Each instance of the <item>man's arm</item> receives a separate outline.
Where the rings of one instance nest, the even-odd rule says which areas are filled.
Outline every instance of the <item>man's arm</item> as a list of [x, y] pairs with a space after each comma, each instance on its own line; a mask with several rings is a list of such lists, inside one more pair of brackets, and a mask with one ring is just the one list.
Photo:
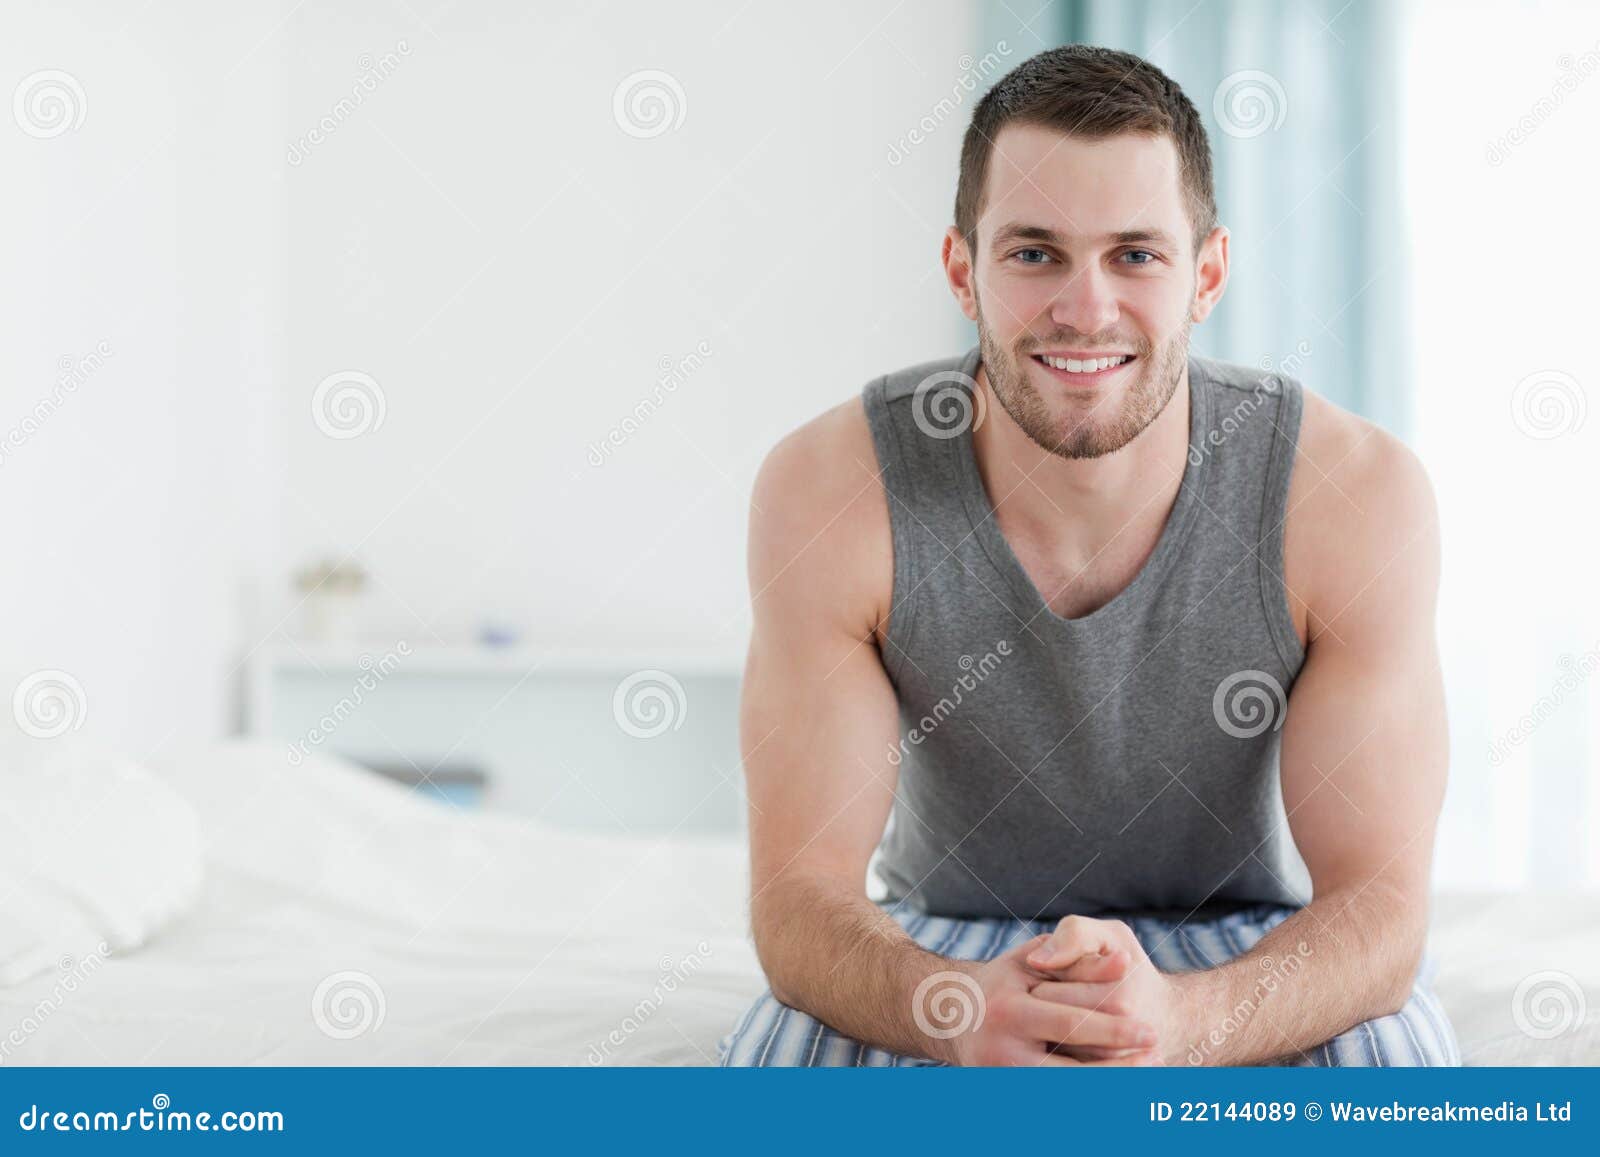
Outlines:
[[[884, 830], [897, 780], [890, 757], [899, 739], [897, 699], [879, 656], [875, 628], [889, 613], [894, 568], [887, 504], [862, 406], [857, 401], [830, 412], [779, 444], [762, 467], [752, 500], [750, 559], [754, 628], [742, 693], [741, 742], [749, 791], [752, 877], [751, 923], [759, 956], [776, 997], [858, 1040], [900, 1053], [959, 1063], [1076, 1064], [1046, 1051], [1044, 1040], [1131, 1048], [1144, 1025], [1129, 1017], [1051, 1004], [1028, 995], [1029, 974], [1017, 951], [985, 965], [949, 960], [920, 947], [864, 893], [867, 864]], [[971, 1031], [948, 1037], [922, 1030], [917, 1020], [945, 1031], [941, 1012], [953, 1008]], [[1146, 1052], [1110, 1063], [1150, 1063]]]
[[1412, 453], [1387, 435], [1370, 433], [1327, 476], [1307, 463], [1306, 502], [1326, 515], [1307, 520], [1321, 532], [1304, 547], [1309, 640], [1306, 661], [1293, 689], [1282, 736], [1281, 778], [1290, 829], [1312, 877], [1314, 898], [1242, 956], [1216, 969], [1175, 975], [1189, 1060], [1212, 1064], [1257, 1064], [1313, 1047], [1366, 1020], [1398, 1011], [1408, 998], [1426, 938], [1434, 831], [1447, 775], [1448, 737], [1434, 622], [1439, 569], [1437, 515], [1428, 478]]

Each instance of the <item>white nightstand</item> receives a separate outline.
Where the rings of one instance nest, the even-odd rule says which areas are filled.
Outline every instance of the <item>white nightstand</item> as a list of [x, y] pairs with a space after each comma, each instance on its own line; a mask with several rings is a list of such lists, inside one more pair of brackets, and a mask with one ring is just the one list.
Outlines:
[[625, 832], [727, 832], [743, 825], [743, 804], [737, 748], [737, 694], [742, 659], [728, 654], [647, 652], [633, 654], [411, 644], [394, 639], [334, 646], [287, 642], [262, 647], [249, 660], [246, 732], [283, 741], [286, 762], [294, 763], [308, 751], [336, 754], [417, 784], [418, 790], [445, 802], [532, 814], [562, 826]]

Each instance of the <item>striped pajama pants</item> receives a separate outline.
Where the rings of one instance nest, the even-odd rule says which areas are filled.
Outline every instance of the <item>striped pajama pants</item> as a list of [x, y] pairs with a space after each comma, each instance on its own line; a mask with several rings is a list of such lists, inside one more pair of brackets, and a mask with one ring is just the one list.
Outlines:
[[[1289, 1066], [1460, 1066], [1460, 1051], [1448, 1018], [1428, 987], [1434, 967], [1426, 955], [1409, 999], [1398, 1013], [1367, 1021], [1307, 1051], [1286, 1055], [1271, 1063]], [[850, 1039], [819, 1021], [778, 1002], [769, 991], [762, 995], [718, 1046], [718, 1062], [725, 1066], [933, 1066], [942, 1062], [900, 1055]], [[1272, 928], [1294, 913], [1294, 908], [1260, 904], [1209, 920], [1180, 921], [1124, 916], [1154, 965], [1165, 973], [1214, 967], [1249, 950]], [[1058, 923], [1007, 919], [957, 919], [886, 908], [920, 946], [951, 959], [988, 960], [1054, 927]]]

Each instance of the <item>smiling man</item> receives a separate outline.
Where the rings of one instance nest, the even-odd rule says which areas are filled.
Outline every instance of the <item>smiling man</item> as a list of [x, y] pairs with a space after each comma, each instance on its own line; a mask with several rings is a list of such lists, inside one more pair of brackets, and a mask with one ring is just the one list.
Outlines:
[[[1425, 472], [1400, 442], [1287, 378], [1192, 356], [1188, 335], [1220, 302], [1229, 272], [1229, 232], [1217, 224], [1208, 140], [1192, 102], [1154, 66], [1123, 53], [1074, 45], [1040, 54], [1009, 74], [977, 105], [963, 147], [954, 218], [941, 254], [950, 288], [981, 339], [967, 355], [892, 372], [783, 440], [761, 469], [752, 506], [751, 571], [755, 625], [744, 687], [742, 736], [750, 796], [753, 934], [771, 987], [720, 1046], [728, 1065], [1460, 1064], [1452, 1029], [1426, 986], [1430, 862], [1447, 767], [1445, 715], [1433, 626], [1438, 569], [1436, 513]], [[873, 853], [882, 896], [865, 887]]]

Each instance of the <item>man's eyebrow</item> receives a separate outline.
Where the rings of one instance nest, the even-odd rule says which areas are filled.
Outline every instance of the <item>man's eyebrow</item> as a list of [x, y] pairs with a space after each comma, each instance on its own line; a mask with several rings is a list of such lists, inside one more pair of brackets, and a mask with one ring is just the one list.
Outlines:
[[1058, 243], [1063, 239], [1056, 231], [1047, 227], [1015, 222], [1011, 222], [999, 228], [994, 237], [995, 244], [1018, 240], [1039, 241]]
[[[1059, 245], [1065, 241], [1064, 235], [1049, 227], [1019, 222], [1012, 222], [1000, 227], [996, 232], [993, 243], [997, 245], [1015, 241], [1039, 241]], [[1146, 243], [1170, 248], [1175, 246], [1175, 240], [1163, 230], [1152, 228], [1139, 228], [1120, 231], [1103, 236], [1100, 240], [1105, 243], [1115, 245]]]

